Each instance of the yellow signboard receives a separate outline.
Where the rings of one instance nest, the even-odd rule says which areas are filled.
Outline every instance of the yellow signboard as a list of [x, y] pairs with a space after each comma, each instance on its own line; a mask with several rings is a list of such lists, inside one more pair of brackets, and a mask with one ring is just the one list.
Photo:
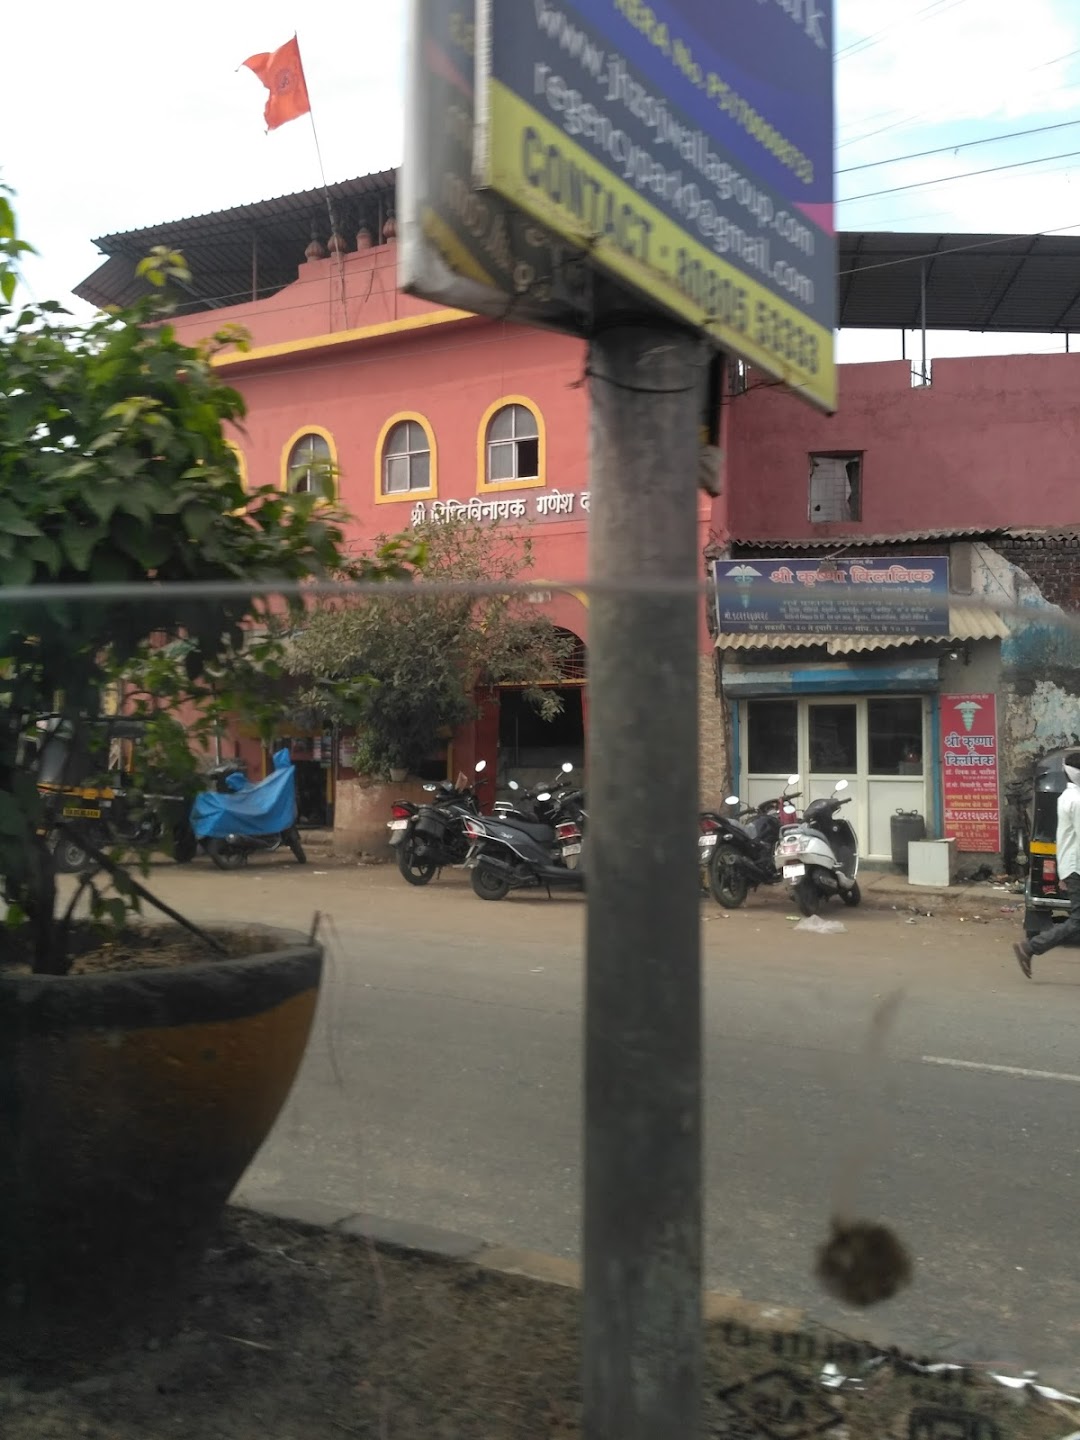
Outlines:
[[[657, 303], [710, 335], [718, 343], [773, 374], [826, 410], [835, 410], [836, 384], [832, 332], [746, 274], [747, 249], [743, 249], [744, 268], [736, 268], [676, 223], [498, 80], [489, 78], [487, 100], [488, 149], [485, 178], [492, 188], [553, 232], [592, 255], [596, 261]], [[805, 300], [808, 283], [789, 266], [771, 271], [774, 282], [781, 276]]]

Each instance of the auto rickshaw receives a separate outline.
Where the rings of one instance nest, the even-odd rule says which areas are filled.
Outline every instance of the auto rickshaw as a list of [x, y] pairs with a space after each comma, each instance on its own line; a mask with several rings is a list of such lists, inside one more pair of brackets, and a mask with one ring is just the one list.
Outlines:
[[77, 874], [93, 864], [79, 837], [60, 826], [61, 820], [76, 820], [87, 842], [101, 850], [118, 845], [145, 848], [170, 848], [178, 862], [192, 859], [196, 850], [185, 819], [190, 798], [177, 794], [152, 794], [134, 788], [123, 764], [109, 766], [108, 753], [113, 741], [138, 741], [146, 729], [140, 720], [118, 717], [89, 722], [77, 732], [56, 717], [44, 717], [38, 725], [40, 737], [25, 756], [44, 801], [44, 821], [40, 832], [47, 837], [57, 871]]
[[1067, 783], [1063, 757], [1079, 747], [1072, 746], [1046, 753], [1035, 764], [1028, 854], [1029, 860], [1025, 896], [1024, 929], [1030, 939], [1067, 914], [1070, 904], [1068, 895], [1060, 888], [1056, 862], [1057, 802]]

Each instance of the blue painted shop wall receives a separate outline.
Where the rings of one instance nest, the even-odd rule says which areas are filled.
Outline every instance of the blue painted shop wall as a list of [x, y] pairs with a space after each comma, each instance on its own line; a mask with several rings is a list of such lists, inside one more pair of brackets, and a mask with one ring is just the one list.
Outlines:
[[789, 667], [739, 665], [726, 661], [721, 674], [724, 694], [735, 700], [780, 695], [860, 694], [875, 693], [934, 693], [940, 684], [940, 660], [933, 658], [896, 663], [846, 663], [794, 664]]

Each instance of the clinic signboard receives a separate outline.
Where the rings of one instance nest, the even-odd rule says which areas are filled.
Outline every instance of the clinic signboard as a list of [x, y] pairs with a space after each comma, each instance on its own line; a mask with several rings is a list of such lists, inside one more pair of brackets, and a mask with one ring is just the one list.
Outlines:
[[587, 257], [591, 266], [660, 309], [689, 322], [720, 345], [784, 381], [825, 410], [835, 409], [834, 341], [836, 252], [833, 225], [832, 0], [656, 0], [649, 6], [630, 0], [476, 0], [475, 182]]
[[718, 627], [722, 633], [763, 633], [817, 635], [880, 635], [942, 637], [950, 634], [948, 557], [926, 557], [890, 556], [815, 560], [784, 557], [713, 561]]
[[942, 696], [940, 702], [942, 745], [942, 778], [945, 837], [955, 837], [957, 851], [995, 854], [1001, 850], [1001, 818], [996, 697], [991, 693]]

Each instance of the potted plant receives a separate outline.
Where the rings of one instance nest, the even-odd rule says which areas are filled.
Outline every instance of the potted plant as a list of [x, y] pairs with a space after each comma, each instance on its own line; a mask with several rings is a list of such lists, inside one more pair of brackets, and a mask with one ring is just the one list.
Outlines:
[[[187, 278], [182, 257], [159, 249], [138, 268], [153, 290], [132, 308], [77, 325], [55, 303], [15, 306], [18, 260], [29, 247], [19, 239], [9, 190], [0, 193], [0, 794], [0, 1125], [0, 1340], [9, 1352], [91, 1347], [118, 1340], [127, 1322], [157, 1323], [172, 1309], [184, 1264], [198, 1254], [231, 1190], [267, 1134], [289, 1089], [303, 1053], [318, 993], [322, 950], [312, 937], [264, 933], [253, 927], [233, 947], [170, 911], [182, 928], [166, 937], [122, 926], [153, 895], [85, 829], [79, 805], [51, 814], [50, 825], [70, 834], [96, 863], [61, 905], [38, 782], [43, 734], [68, 737], [73, 755], [99, 723], [118, 676], [152, 665], [177, 677], [169, 698], [196, 716], [221, 700], [220, 678], [247, 653], [248, 627], [274, 604], [265, 597], [274, 585], [293, 587], [286, 604], [299, 607], [298, 585], [343, 568], [340, 520], [312, 496], [283, 497], [273, 486], [246, 493], [222, 426], [242, 419], [242, 398], [219, 381], [211, 364], [214, 347], [239, 340], [225, 331], [202, 349], [182, 345], [167, 322], [167, 287]], [[111, 925], [132, 967], [71, 974], [73, 954], [88, 937], [77, 916], [81, 897], [94, 923]], [[368, 575], [396, 574], [420, 552], [402, 540], [365, 564]], [[177, 934], [205, 946], [196, 964], [161, 964]], [[185, 723], [175, 712], [149, 714], [161, 741]], [[139, 968], [151, 943], [157, 947], [154, 969]]]

